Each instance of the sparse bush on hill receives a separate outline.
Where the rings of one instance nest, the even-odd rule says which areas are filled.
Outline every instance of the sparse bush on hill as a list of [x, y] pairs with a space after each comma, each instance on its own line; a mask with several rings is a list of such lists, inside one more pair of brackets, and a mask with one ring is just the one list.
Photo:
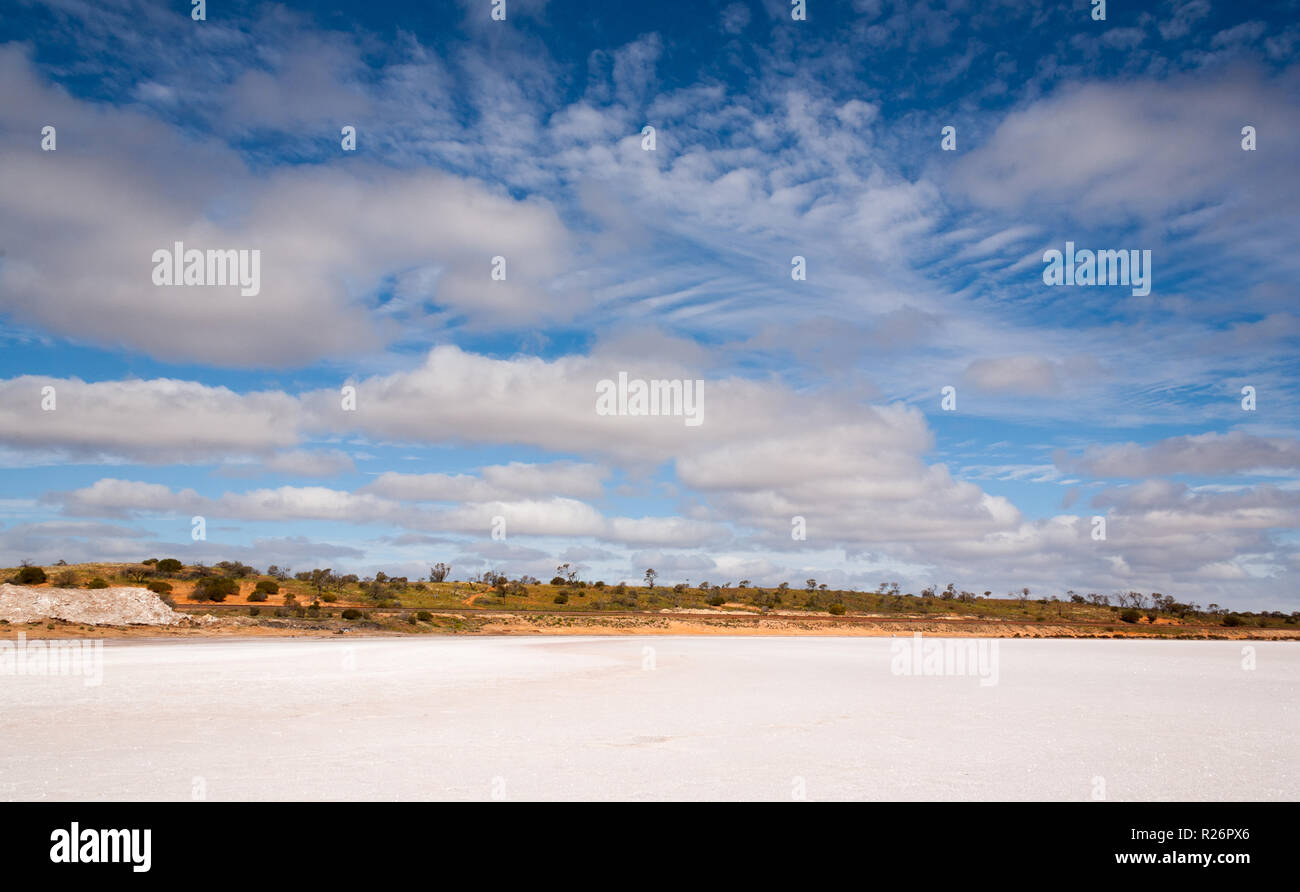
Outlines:
[[726, 599], [720, 592], [716, 592], [708, 598], [707, 602], [710, 606], [719, 607], [725, 603]]
[[227, 575], [236, 578], [245, 578], [251, 575], [257, 575], [256, 569], [239, 561], [221, 561], [214, 566]]
[[846, 608], [844, 604], [837, 602], [829, 605], [828, 610], [832, 615], [841, 616], [846, 613]]
[[166, 559], [157, 560], [156, 569], [162, 573], [179, 573], [184, 567], [181, 561], [171, 558]]
[[1125, 623], [1134, 624], [1140, 620], [1141, 614], [1138, 610], [1129, 608], [1123, 611], [1120, 615], [1120, 619]]
[[269, 580], [260, 580], [255, 587], [255, 592], [260, 592], [269, 595], [274, 595], [279, 593], [280, 587], [276, 582]]
[[1226, 627], [1238, 627], [1244, 625], [1245, 621], [1239, 616], [1235, 614], [1227, 614], [1222, 621], [1222, 625]]
[[261, 607], [254, 606], [249, 608], [249, 615], [254, 617], [259, 616], [261, 612]]
[[88, 581], [85, 587], [88, 589], [103, 589], [109, 587], [109, 583], [100, 577], [95, 577]]
[[256, 589], [248, 595], [247, 601], [252, 602], [264, 602], [268, 600], [268, 594], [265, 590]]
[[338, 595], [332, 592], [328, 592], [321, 595], [322, 600], [327, 603], [334, 603], [338, 601]]
[[341, 615], [344, 620], [356, 620], [362, 617], [361, 611], [354, 608], [349, 608], [344, 610], [343, 610]]
[[560, 576], [554, 576], [550, 581], [550, 585], [557, 586], [566, 584], [566, 580]]
[[61, 587], [73, 587], [77, 584], [78, 578], [77, 574], [73, 571], [69, 570], [63, 570], [54, 579], [54, 585]]
[[433, 615], [430, 611], [417, 611], [416, 615], [417, 619], [424, 622], [431, 622], [433, 619]]
[[154, 580], [149, 582], [146, 587], [151, 591], [157, 594], [168, 594], [173, 590], [173, 586], [168, 582]]
[[556, 594], [553, 600], [555, 604], [566, 604], [569, 600], [568, 594], [562, 592], [557, 594]]

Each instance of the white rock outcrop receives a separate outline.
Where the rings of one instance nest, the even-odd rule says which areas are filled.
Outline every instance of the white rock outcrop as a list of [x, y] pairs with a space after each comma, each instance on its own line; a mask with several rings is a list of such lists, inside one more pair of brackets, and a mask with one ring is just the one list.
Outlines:
[[96, 625], [174, 625], [182, 622], [186, 616], [175, 611], [161, 600], [157, 594], [140, 587], [112, 587], [99, 589], [48, 588], [6, 584], [0, 584], [0, 619], [21, 623], [52, 619]]

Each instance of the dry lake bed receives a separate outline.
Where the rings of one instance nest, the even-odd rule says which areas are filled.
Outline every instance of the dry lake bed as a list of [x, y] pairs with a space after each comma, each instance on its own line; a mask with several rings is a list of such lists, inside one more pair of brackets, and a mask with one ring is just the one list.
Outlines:
[[102, 646], [99, 676], [42, 673], [29, 648], [27, 671], [0, 664], [0, 800], [544, 799], [981, 800], [1299, 800], [1300, 645], [1282, 642], [1062, 640], [963, 641], [944, 659], [907, 638], [636, 637], [329, 640], [114, 641]]

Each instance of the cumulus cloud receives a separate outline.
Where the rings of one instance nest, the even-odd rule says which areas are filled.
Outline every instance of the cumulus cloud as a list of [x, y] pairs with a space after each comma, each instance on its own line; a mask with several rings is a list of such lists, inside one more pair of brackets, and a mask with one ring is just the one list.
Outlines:
[[88, 382], [78, 379], [27, 375], [0, 381], [0, 443], [13, 448], [57, 450], [75, 460], [126, 459], [154, 463], [213, 461], [234, 454], [263, 453], [298, 444], [304, 415], [296, 398], [278, 391], [236, 393], [226, 388], [173, 379]]
[[572, 462], [559, 462], [540, 464], [513, 462], [508, 464], [484, 467], [476, 474], [407, 474], [396, 472], [384, 472], [363, 490], [390, 498], [411, 501], [482, 501], [557, 494], [587, 498], [599, 497], [603, 492], [603, 482], [609, 470], [596, 465]]
[[[957, 160], [951, 185], [982, 206], [1009, 211], [1044, 205], [1063, 210], [1077, 220], [1099, 222], [1119, 214], [1147, 220], [1216, 204], [1223, 209], [1202, 225], [1219, 233], [1218, 240], [1286, 212], [1296, 202], [1300, 179], [1289, 160], [1300, 146], [1300, 114], [1290, 97], [1297, 72], [1286, 72], [1273, 81], [1246, 69], [1217, 78], [1194, 74], [1162, 81], [1147, 79], [1127, 83], [1095, 82], [1070, 85], [1051, 97], [1039, 99], [1008, 115], [985, 143]], [[1266, 152], [1243, 153], [1238, 145], [1243, 121], [1275, 132], [1279, 142]], [[1246, 194], [1257, 195], [1248, 215], [1239, 203]]]
[[[442, 310], [485, 323], [524, 325], [544, 317], [564, 318], [583, 303], [579, 290], [552, 287], [556, 278], [571, 268], [572, 241], [555, 211], [542, 199], [517, 200], [483, 184], [430, 170], [398, 171], [363, 163], [292, 167], [254, 173], [234, 150], [212, 140], [196, 140], [139, 112], [100, 109], [39, 82], [21, 50], [0, 46], [0, 75], [12, 100], [0, 113], [0, 230], [7, 257], [0, 269], [0, 312], [64, 336], [138, 349], [169, 360], [220, 365], [279, 366], [376, 350], [398, 333], [392, 322], [370, 312], [369, 305], [396, 287], [402, 303], [385, 307], [390, 317], [423, 320]], [[155, 286], [152, 254], [177, 242], [188, 248], [261, 251], [261, 291], [247, 295], [228, 285]], [[59, 122], [58, 152], [40, 152], [26, 137], [51, 119]], [[492, 257], [505, 257], [506, 279], [492, 280]]]
[[1233, 431], [1226, 433], [1210, 433], [1172, 437], [1149, 444], [1128, 443], [1099, 445], [1086, 448], [1080, 456], [1060, 451], [1056, 457], [1057, 467], [1072, 473], [1084, 473], [1095, 477], [1136, 478], [1175, 474], [1210, 475], [1243, 473], [1294, 472], [1300, 469], [1300, 441], [1289, 438], [1255, 436], [1241, 431]]

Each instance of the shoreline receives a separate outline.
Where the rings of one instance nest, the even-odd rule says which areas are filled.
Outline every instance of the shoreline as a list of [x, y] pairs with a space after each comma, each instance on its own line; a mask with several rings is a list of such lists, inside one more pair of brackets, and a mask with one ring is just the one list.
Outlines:
[[261, 618], [238, 616], [192, 616], [177, 625], [106, 625], [48, 620], [0, 625], [0, 637], [7, 638], [23, 633], [28, 640], [80, 638], [168, 641], [245, 639], [475, 637], [493, 636], [510, 637], [574, 636], [595, 638], [615, 636], [762, 637], [910, 637], [916, 634], [939, 638], [1186, 640], [1235, 641], [1300, 641], [1300, 629], [1163, 625], [1126, 627], [1122, 624], [1023, 623], [957, 618], [906, 618], [859, 616], [836, 617], [777, 614], [621, 613], [571, 615], [555, 613], [479, 611], [431, 612], [434, 621], [412, 625], [393, 615], [379, 614], [375, 619], [355, 621], [337, 619]]

